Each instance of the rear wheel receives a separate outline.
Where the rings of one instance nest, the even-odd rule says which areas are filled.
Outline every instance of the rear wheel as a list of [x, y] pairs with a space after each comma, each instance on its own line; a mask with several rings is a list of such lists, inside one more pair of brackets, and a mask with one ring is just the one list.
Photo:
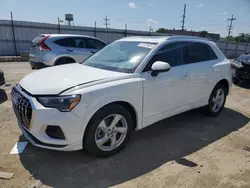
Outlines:
[[123, 107], [119, 105], [114, 104], [103, 108], [96, 113], [92, 118], [87, 128], [85, 137], [83, 143], [85, 149], [90, 153], [98, 157], [108, 157], [113, 155], [119, 152], [125, 147], [129, 140], [132, 134], [133, 130], [133, 122], [131, 114]]
[[223, 110], [226, 100], [227, 95], [227, 91], [226, 87], [222, 84], [218, 84], [214, 89], [211, 94], [209, 100], [209, 104], [205, 107], [205, 111], [207, 115], [211, 116], [215, 116], [219, 115], [222, 110]]
[[75, 63], [75, 60], [71, 58], [67, 57], [61, 57], [63, 58], [59, 58], [55, 63], [55, 65], [62, 65], [66, 64]]

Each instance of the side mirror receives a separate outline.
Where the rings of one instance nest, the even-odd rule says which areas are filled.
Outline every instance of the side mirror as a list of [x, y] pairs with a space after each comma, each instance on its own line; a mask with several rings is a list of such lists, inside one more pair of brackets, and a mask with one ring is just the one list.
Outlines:
[[157, 61], [156, 62], [152, 64], [151, 69], [152, 70], [151, 75], [154, 77], [158, 75], [159, 73], [164, 72], [168, 72], [171, 68], [171, 67], [167, 62]]

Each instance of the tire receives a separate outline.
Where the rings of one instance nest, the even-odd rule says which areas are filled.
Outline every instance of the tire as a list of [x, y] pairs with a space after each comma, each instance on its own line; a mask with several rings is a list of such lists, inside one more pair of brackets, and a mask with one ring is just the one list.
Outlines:
[[[126, 146], [132, 135], [133, 129], [133, 120], [131, 115], [125, 108], [120, 105], [115, 104], [111, 104], [99, 110], [91, 119], [87, 127], [83, 141], [83, 147], [91, 154], [98, 157], [109, 157], [119, 152]], [[121, 118], [116, 125], [114, 130], [110, 128], [112, 128], [112, 122], [117, 118], [118, 120], [121, 116]], [[114, 140], [117, 140], [116, 144], [112, 144]], [[106, 127], [102, 124], [105, 120]], [[124, 131], [126, 128], [126, 134]], [[122, 129], [123, 133], [120, 132]], [[105, 142], [102, 141], [105, 140]]]
[[63, 58], [58, 58], [60, 59], [56, 60], [55, 65], [57, 66], [58, 65], [62, 65], [66, 64], [75, 63], [75, 60], [71, 58], [67, 57], [61, 57]]
[[[205, 110], [205, 114], [212, 117], [218, 116], [223, 109], [225, 104], [227, 95], [227, 91], [226, 87], [222, 84], [217, 84], [219, 85], [216, 85], [212, 92], [210, 96], [208, 105], [206, 106], [204, 110]], [[219, 91], [223, 93], [223, 98], [221, 100], [217, 99], [216, 101], [216, 98], [217, 94]], [[217, 108], [215, 108], [215, 101], [219, 103], [218, 104]]]

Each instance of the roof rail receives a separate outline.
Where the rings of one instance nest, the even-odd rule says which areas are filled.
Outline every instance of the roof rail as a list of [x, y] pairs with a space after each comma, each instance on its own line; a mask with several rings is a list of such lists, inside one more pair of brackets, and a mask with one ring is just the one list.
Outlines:
[[201, 37], [193, 36], [188, 36], [178, 35], [176, 36], [169, 36], [168, 40], [177, 39], [194, 39], [205, 40], [209, 40], [209, 39]]

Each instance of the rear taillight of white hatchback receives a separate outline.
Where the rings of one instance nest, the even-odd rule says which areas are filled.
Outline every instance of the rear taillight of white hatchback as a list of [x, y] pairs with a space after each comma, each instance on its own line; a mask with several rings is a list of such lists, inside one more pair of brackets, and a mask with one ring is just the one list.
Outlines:
[[39, 46], [40, 44], [40, 50], [43, 51], [50, 51], [51, 50], [45, 43], [45, 41], [51, 36], [49, 35], [46, 36], [41, 40]]

